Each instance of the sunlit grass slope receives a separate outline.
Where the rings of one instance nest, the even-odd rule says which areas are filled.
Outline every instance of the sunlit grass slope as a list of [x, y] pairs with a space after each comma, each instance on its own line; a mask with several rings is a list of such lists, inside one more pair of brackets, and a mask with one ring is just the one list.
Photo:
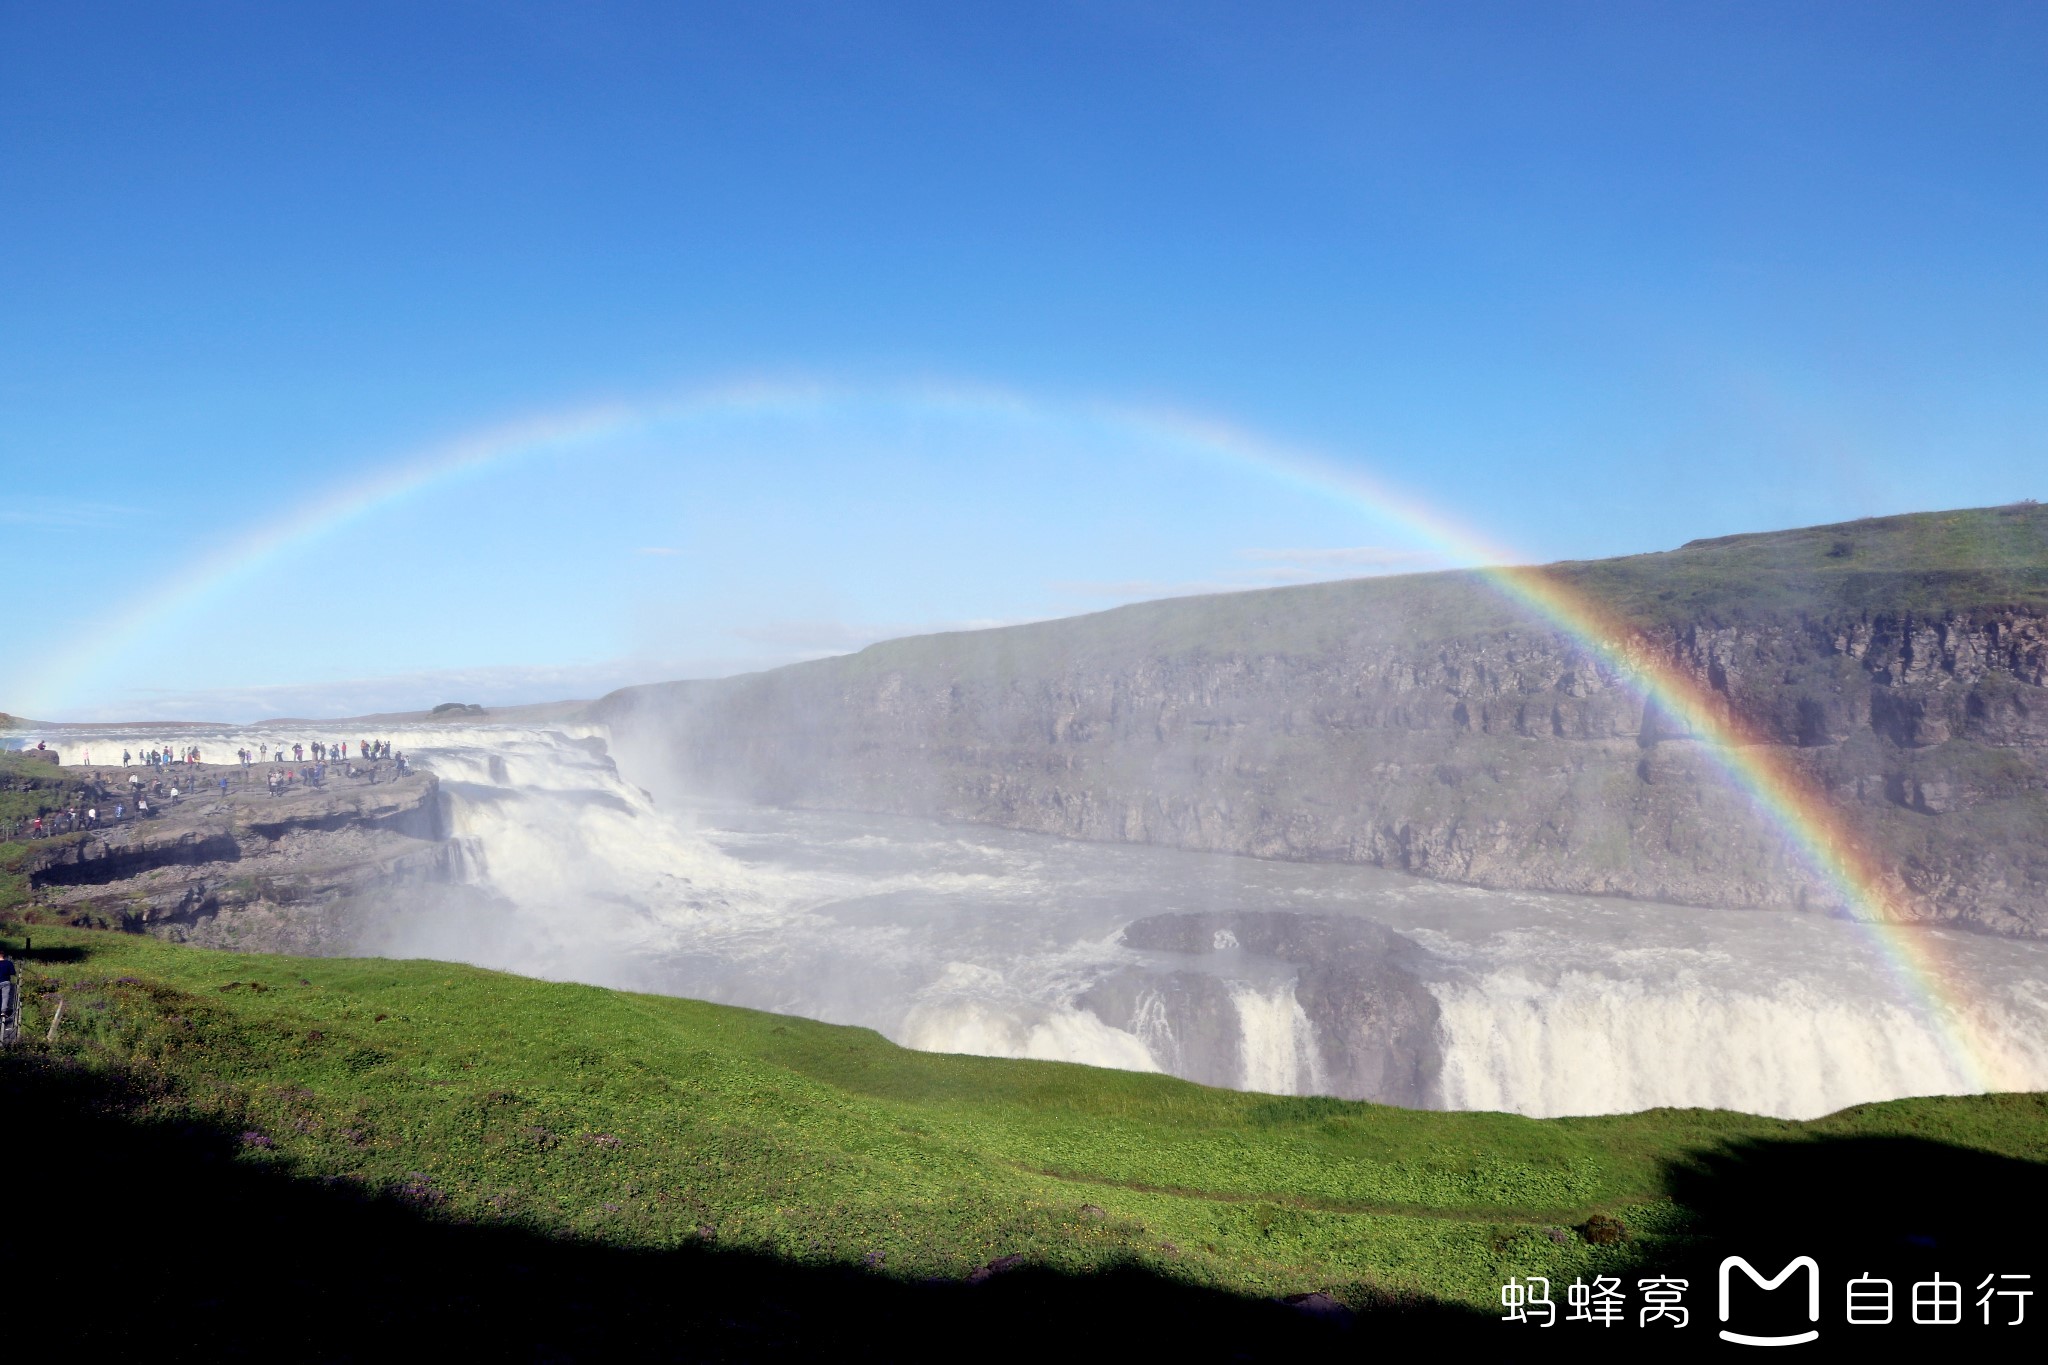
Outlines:
[[[514, 1221], [535, 1230], [652, 1249], [699, 1241], [914, 1278], [962, 1276], [1000, 1256], [1073, 1272], [1136, 1265], [1195, 1284], [1266, 1296], [1322, 1289], [1353, 1301], [1409, 1291], [1477, 1305], [1492, 1302], [1505, 1275], [1570, 1276], [1684, 1251], [1697, 1215], [1672, 1177], [1697, 1157], [1747, 1142], [1906, 1135], [2036, 1163], [2048, 1158], [2048, 1111], [2037, 1096], [1911, 1101], [1866, 1107], [1808, 1125], [1696, 1110], [1550, 1122], [1493, 1114], [1446, 1114], [1212, 1090], [1161, 1076], [904, 1051], [871, 1032], [677, 999], [544, 982], [441, 963], [229, 955], [115, 934], [31, 926], [37, 957], [26, 966], [25, 1037], [53, 1061], [122, 1077], [142, 1120], [200, 1121], [242, 1133], [240, 1160], [398, 1196], [441, 1218]], [[1620, 1220], [1628, 1242], [1595, 1247], [1578, 1231], [1594, 1213]], [[42, 1041], [60, 999], [66, 1007], [53, 1044]]]

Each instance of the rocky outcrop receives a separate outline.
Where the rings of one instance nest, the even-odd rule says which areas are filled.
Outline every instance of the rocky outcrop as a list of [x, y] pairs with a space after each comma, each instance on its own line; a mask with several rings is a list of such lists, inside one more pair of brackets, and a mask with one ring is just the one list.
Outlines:
[[[1415, 1107], [1433, 1103], [1441, 1061], [1438, 1033], [1439, 1005], [1420, 974], [1428, 955], [1419, 945], [1371, 920], [1284, 912], [1161, 914], [1136, 920], [1121, 933], [1124, 945], [1161, 956], [1162, 966], [1128, 968], [1092, 986], [1077, 1002], [1107, 1024], [1144, 1039], [1162, 1070], [1207, 1084], [1238, 1087], [1247, 1083], [1238, 1050], [1245, 1045], [1228, 968], [1218, 972], [1217, 959], [1228, 955], [1293, 966], [1292, 992], [1313, 1032], [1321, 1093]], [[1182, 970], [1170, 965], [1176, 959], [1202, 959], [1205, 970]]]
[[[164, 805], [150, 819], [111, 824], [32, 845], [26, 864], [38, 917], [145, 932], [183, 942], [247, 950], [310, 953], [350, 951], [367, 916], [383, 912], [395, 887], [419, 890], [455, 882], [462, 874], [460, 846], [446, 837], [435, 778], [421, 774], [370, 784], [342, 778], [324, 787], [294, 786], [273, 797], [258, 780], [264, 769], [179, 768], [179, 779], [203, 794]], [[126, 777], [109, 775], [103, 809], [124, 795]], [[223, 793], [216, 784], [224, 774], [232, 785]]]
[[2048, 517], [2031, 507], [1976, 514], [2019, 568], [1901, 570], [1949, 525], [1857, 524], [1815, 544], [1805, 531], [1548, 571], [1551, 588], [1613, 615], [1622, 648], [1598, 653], [1471, 574], [1422, 575], [1155, 603], [1068, 621], [892, 642], [849, 656], [723, 681], [628, 689], [594, 706], [622, 748], [654, 753], [689, 787], [778, 804], [892, 812], [1003, 825], [1082, 839], [1139, 841], [1265, 857], [1354, 861], [1491, 887], [1615, 894], [1706, 905], [1852, 908], [1803, 858], [1783, 819], [1764, 815], [1713, 750], [1644, 698], [1638, 682], [1653, 665], [1689, 674], [1744, 731], [1773, 746], [1872, 852], [1895, 914], [2010, 934], [2048, 934]]

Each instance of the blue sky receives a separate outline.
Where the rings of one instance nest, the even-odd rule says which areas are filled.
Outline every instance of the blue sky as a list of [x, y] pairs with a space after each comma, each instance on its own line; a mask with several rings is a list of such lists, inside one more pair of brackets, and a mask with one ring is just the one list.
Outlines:
[[[1169, 592], [1428, 566], [1430, 547], [1394, 520], [1089, 419], [1106, 404], [1204, 413], [1362, 470], [1541, 560], [1664, 548], [1701, 535], [2042, 495], [2048, 463], [2048, 7], [2029, 5], [1173, 5], [1169, 4], [0, 5], [0, 569], [38, 645], [0, 651], [0, 708], [47, 718], [253, 715], [585, 694], [628, 680], [756, 667], [905, 631], [1068, 614]], [[639, 408], [746, 382], [836, 395], [512, 456], [329, 524], [321, 510], [465, 434], [605, 402]], [[235, 570], [205, 570], [266, 526], [308, 530]], [[1000, 391], [1015, 402], [933, 403], [960, 390]]]

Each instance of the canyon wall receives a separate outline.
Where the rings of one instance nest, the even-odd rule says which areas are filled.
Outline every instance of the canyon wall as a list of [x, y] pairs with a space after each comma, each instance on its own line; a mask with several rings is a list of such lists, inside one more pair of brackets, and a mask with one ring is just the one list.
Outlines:
[[[732, 679], [628, 689], [593, 705], [622, 747], [653, 755], [680, 786], [772, 804], [889, 812], [1005, 826], [1080, 839], [1148, 842], [1261, 857], [1352, 860], [1475, 885], [1623, 895], [1703, 905], [1852, 909], [1798, 853], [1783, 821], [1762, 811], [1709, 748], [1644, 699], [1634, 683], [1653, 659], [1689, 674], [1750, 731], [1776, 747], [1863, 842], [1899, 916], [2009, 934], [2048, 935], [2048, 577], [2031, 548], [2048, 546], [2048, 521], [2033, 508], [1977, 513], [2029, 552], [2017, 563], [1953, 565], [1954, 549], [1908, 519], [1706, 543], [1667, 555], [1551, 568], [1552, 586], [1615, 614], [1623, 648], [1598, 653], [1472, 573], [1417, 575], [1150, 603], [1072, 620], [888, 642], [853, 655]], [[1916, 569], [1907, 550], [1943, 562]]]

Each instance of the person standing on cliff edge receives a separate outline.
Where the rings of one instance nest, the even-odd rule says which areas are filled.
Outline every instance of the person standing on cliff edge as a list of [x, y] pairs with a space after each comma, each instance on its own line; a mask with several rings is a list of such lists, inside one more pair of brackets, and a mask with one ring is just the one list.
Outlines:
[[18, 1040], [19, 1027], [18, 1006], [18, 977], [16, 965], [8, 956], [4, 947], [0, 947], [0, 1044], [11, 1045]]

